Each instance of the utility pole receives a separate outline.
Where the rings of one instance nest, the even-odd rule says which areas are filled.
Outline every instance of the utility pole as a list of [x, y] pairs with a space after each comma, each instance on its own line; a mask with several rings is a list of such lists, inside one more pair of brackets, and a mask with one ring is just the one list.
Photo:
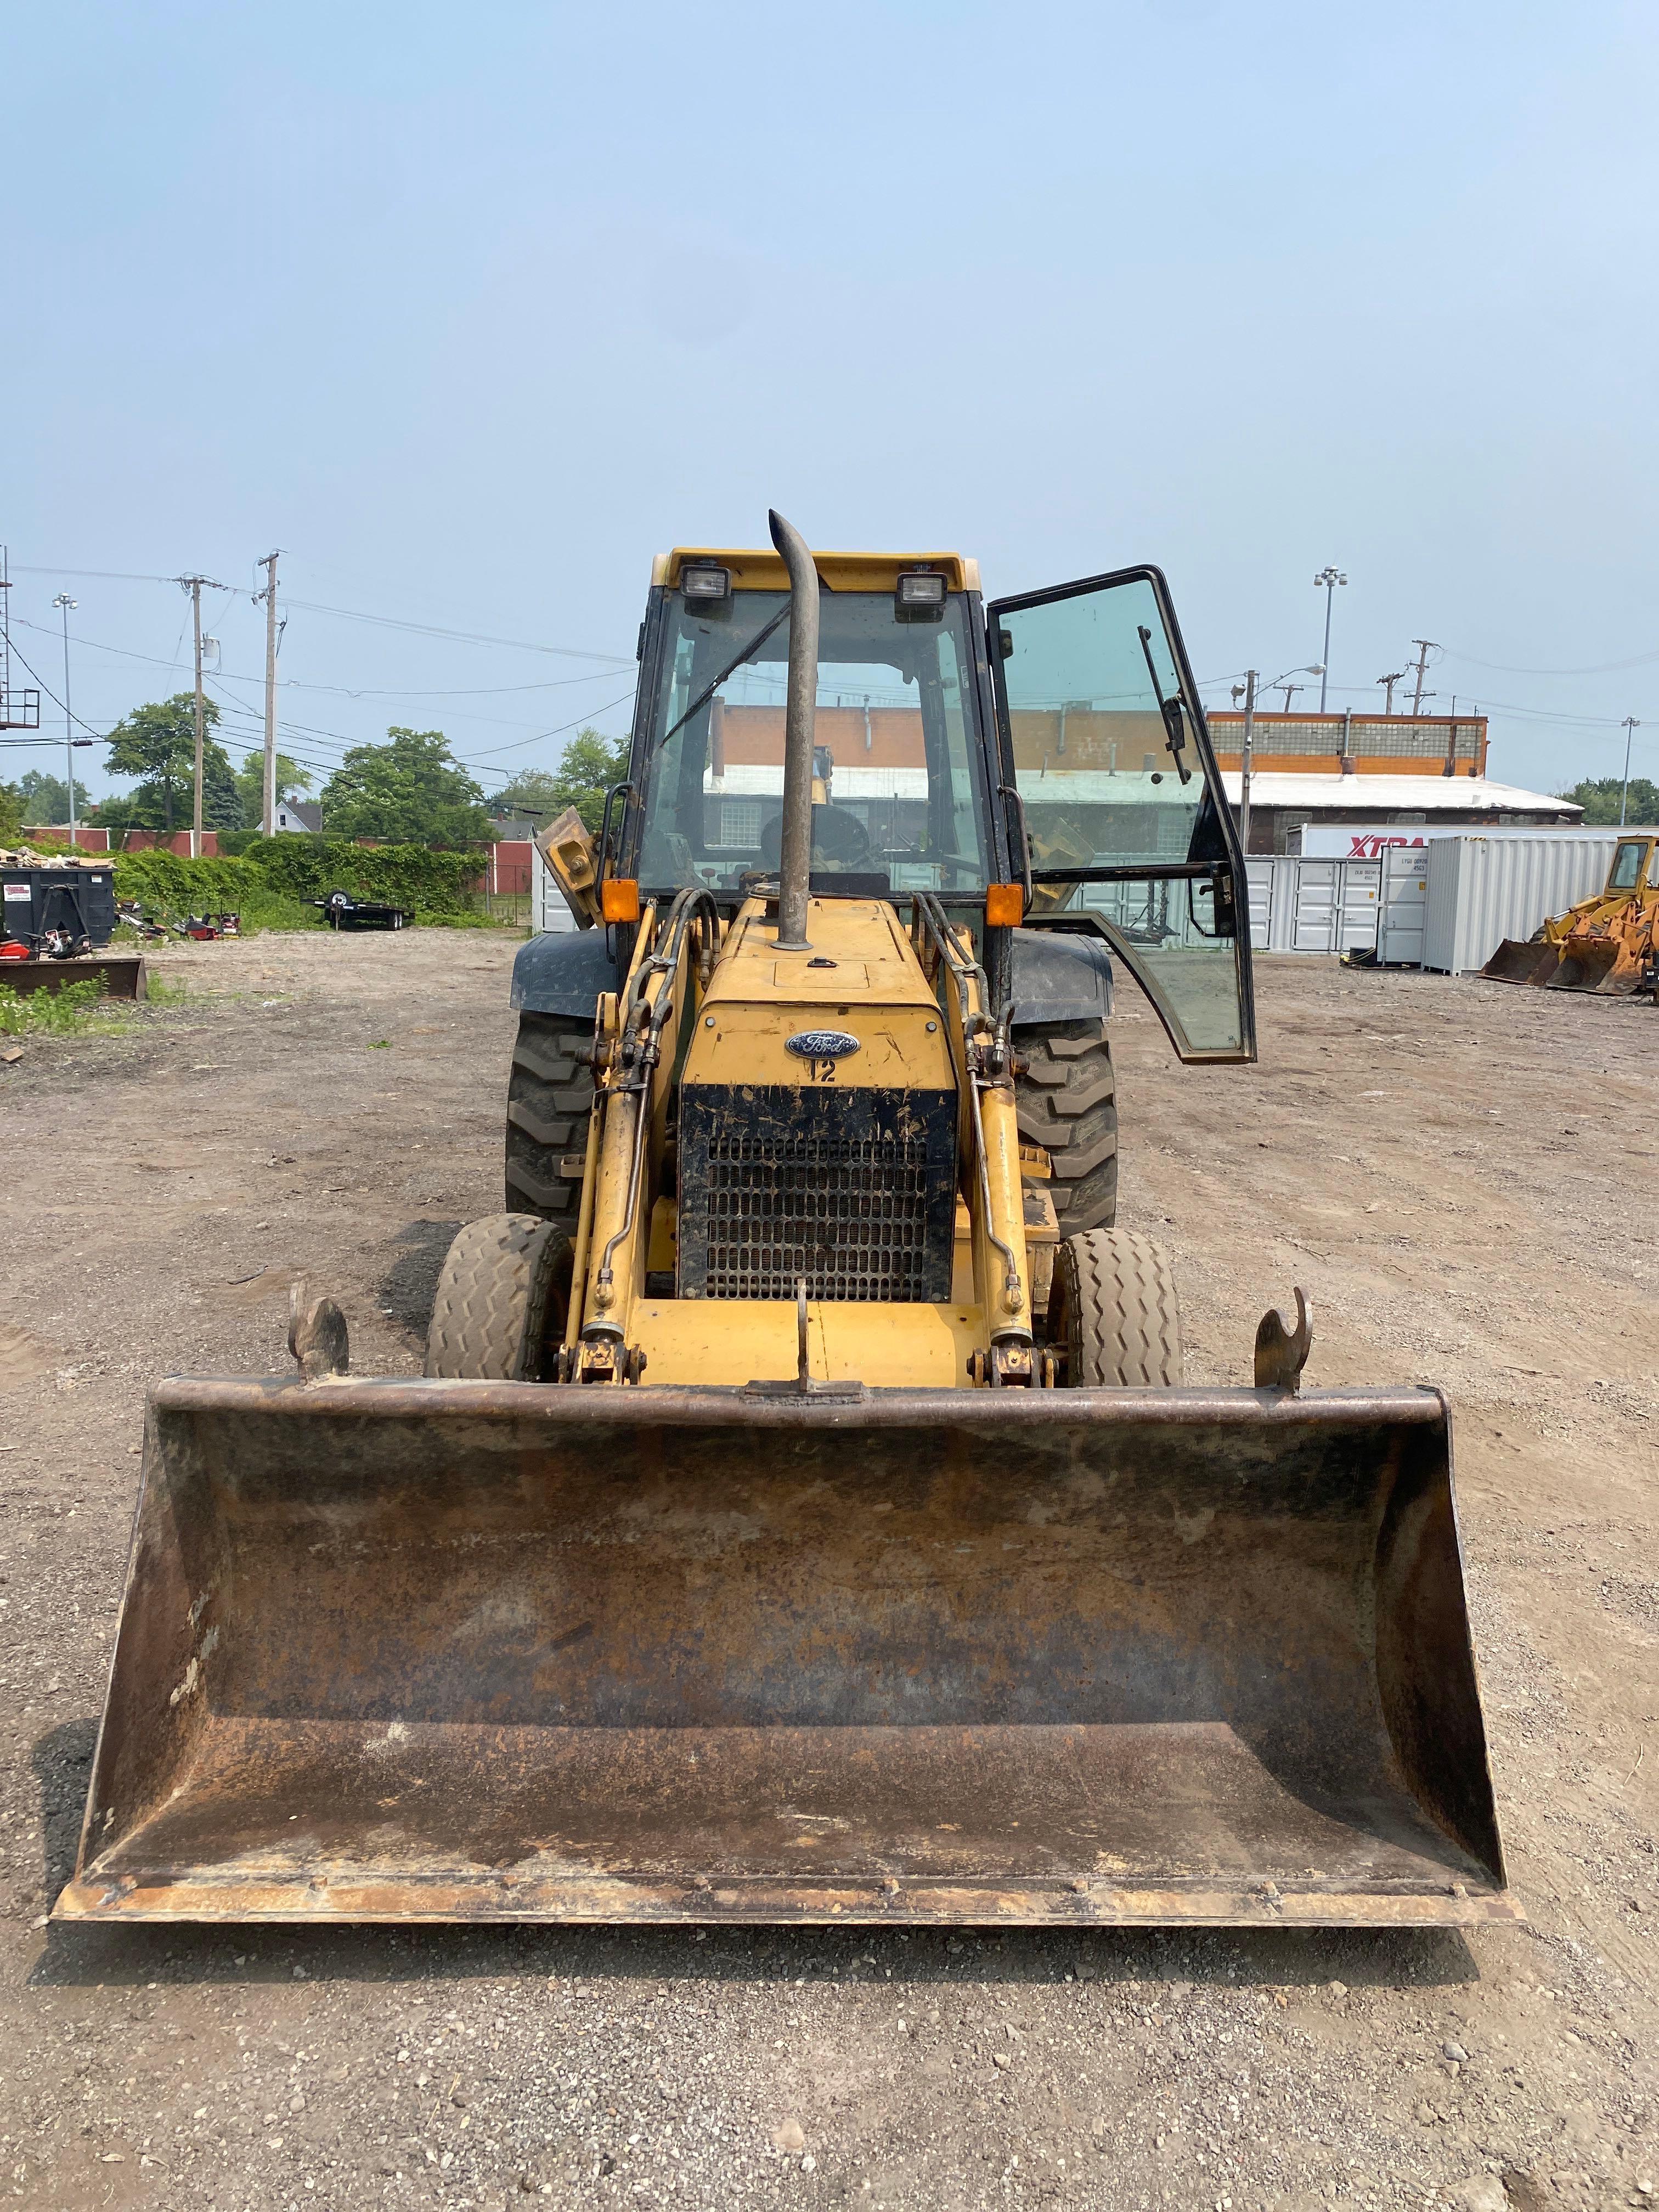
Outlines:
[[1242, 851], [1248, 855], [1249, 849], [1252, 756], [1254, 725], [1258, 677], [1258, 672], [1249, 668], [1246, 672], [1243, 726], [1241, 754], [1240, 843]]
[[276, 834], [276, 656], [279, 635], [276, 612], [276, 566], [279, 552], [275, 551], [258, 563], [267, 571], [267, 588], [255, 598], [264, 601], [266, 612], [266, 650], [262, 829], [266, 837]]
[[[1440, 649], [1436, 642], [1419, 639], [1414, 639], [1411, 641], [1419, 647], [1419, 657], [1414, 667], [1416, 679], [1413, 699], [1413, 714], [1414, 719], [1420, 715], [1429, 651]], [[1408, 663], [1408, 671], [1413, 665]]]
[[1402, 670], [1380, 677], [1375, 682], [1386, 687], [1385, 717], [1391, 717], [1393, 714], [1393, 700], [1395, 686], [1404, 679], [1408, 671]]
[[1324, 638], [1323, 665], [1321, 671], [1320, 714], [1325, 714], [1334, 591], [1339, 586], [1346, 586], [1347, 576], [1334, 565], [1328, 565], [1313, 579], [1316, 587], [1325, 587], [1328, 598]]
[[176, 579], [192, 599], [194, 657], [194, 762], [191, 857], [201, 856], [204, 822], [204, 708], [200, 595], [204, 587], [222, 590], [223, 586], [200, 574]]
[[1276, 690], [1283, 690], [1285, 696], [1285, 706], [1283, 710], [1287, 715], [1291, 711], [1291, 701], [1294, 694], [1308, 687], [1292, 684], [1279, 684], [1271, 687]]
[[54, 609], [61, 611], [63, 622], [64, 671], [65, 725], [65, 751], [70, 837], [71, 847], [75, 846], [76, 808], [73, 754], [73, 721], [70, 702], [70, 659], [68, 629], [68, 613], [76, 609], [78, 603], [66, 593], [59, 592], [52, 602]]
[[1638, 718], [1628, 716], [1624, 718], [1623, 726], [1626, 731], [1626, 749], [1619, 826], [1625, 827], [1626, 823], [1632, 741], [1634, 729], [1642, 726]]

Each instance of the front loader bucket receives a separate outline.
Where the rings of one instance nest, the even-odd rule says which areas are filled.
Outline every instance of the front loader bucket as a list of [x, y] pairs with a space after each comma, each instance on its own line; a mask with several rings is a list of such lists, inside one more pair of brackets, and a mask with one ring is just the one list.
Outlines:
[[1548, 981], [1548, 988], [1607, 995], [1632, 995], [1641, 988], [1644, 963], [1634, 954], [1631, 938], [1611, 932], [1596, 937], [1575, 937], [1565, 941], [1559, 969]]
[[1504, 940], [1480, 972], [1484, 978], [1520, 984], [1544, 986], [1553, 977], [1560, 960], [1562, 946], [1559, 940]]
[[1461, 1569], [1444, 1401], [1425, 1391], [893, 1391], [791, 1398], [743, 1389], [346, 1381], [169, 1381], [152, 1397], [134, 1549], [79, 1861], [58, 1919], [1422, 1925], [1522, 1917], [1506, 1894]]

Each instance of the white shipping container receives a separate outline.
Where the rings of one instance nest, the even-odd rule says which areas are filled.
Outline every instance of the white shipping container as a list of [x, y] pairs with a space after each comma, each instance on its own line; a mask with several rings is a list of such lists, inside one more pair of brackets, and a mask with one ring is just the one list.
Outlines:
[[1480, 969], [1505, 939], [1528, 939], [1545, 920], [1560, 914], [1601, 890], [1619, 832], [1609, 830], [1522, 836], [1483, 831], [1437, 833], [1430, 841], [1422, 963], [1424, 968], [1455, 975]]
[[1251, 943], [1255, 951], [1331, 954], [1353, 949], [1370, 949], [1376, 942], [1381, 878], [1381, 863], [1277, 857], [1247, 860]]
[[1376, 943], [1377, 959], [1382, 964], [1421, 967], [1425, 941], [1429, 848], [1425, 847], [1395, 847], [1384, 851], [1382, 862], [1382, 883]]

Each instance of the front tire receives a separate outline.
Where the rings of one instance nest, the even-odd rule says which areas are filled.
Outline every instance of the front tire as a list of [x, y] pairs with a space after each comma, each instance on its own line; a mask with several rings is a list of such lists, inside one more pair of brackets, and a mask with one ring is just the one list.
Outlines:
[[1058, 1245], [1049, 1312], [1048, 1340], [1066, 1346], [1067, 1387], [1177, 1388], [1182, 1381], [1183, 1353], [1178, 1299], [1170, 1256], [1163, 1246], [1135, 1232], [1111, 1228], [1066, 1237]]
[[1021, 1138], [1048, 1151], [1053, 1165], [1048, 1190], [1060, 1228], [1072, 1233], [1110, 1227], [1115, 1220], [1118, 1135], [1114, 1071], [1105, 1024], [1097, 1018], [1042, 1026], [1021, 1026], [1012, 1031], [1016, 1055], [1026, 1066], [1016, 1079], [1017, 1121]]
[[591, 1058], [595, 1031], [593, 1020], [526, 1012], [521, 1014], [510, 1073], [507, 1110], [505, 1198], [507, 1209], [574, 1228], [580, 1207], [581, 1176], [565, 1173], [565, 1164], [585, 1152], [594, 1088]]
[[489, 1216], [464, 1227], [453, 1240], [441, 1271], [428, 1329], [424, 1374], [431, 1379], [543, 1380], [552, 1351], [562, 1340], [568, 1314], [573, 1255], [569, 1240], [559, 1224], [522, 1214]]

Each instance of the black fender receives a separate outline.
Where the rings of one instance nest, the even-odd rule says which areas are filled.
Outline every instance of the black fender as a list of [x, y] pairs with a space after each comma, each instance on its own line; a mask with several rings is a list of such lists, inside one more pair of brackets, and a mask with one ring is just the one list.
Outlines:
[[[1108, 946], [1092, 935], [1023, 929], [1013, 932], [1014, 1022], [1021, 1025], [1109, 1018], [1111, 1011], [1113, 969]], [[573, 933], [544, 933], [530, 939], [517, 954], [513, 970], [511, 1003], [515, 1010], [591, 1018], [599, 995], [619, 988], [620, 976], [603, 929]]]
[[604, 927], [567, 933], [544, 932], [532, 938], [516, 954], [512, 975], [511, 1005], [516, 1010], [592, 1020], [595, 1018], [597, 1000], [603, 993], [617, 991], [621, 980], [609, 941], [613, 933]]
[[1013, 931], [1013, 1024], [1023, 1026], [1109, 1018], [1112, 1007], [1113, 963], [1108, 945], [1091, 933], [1022, 928]]

